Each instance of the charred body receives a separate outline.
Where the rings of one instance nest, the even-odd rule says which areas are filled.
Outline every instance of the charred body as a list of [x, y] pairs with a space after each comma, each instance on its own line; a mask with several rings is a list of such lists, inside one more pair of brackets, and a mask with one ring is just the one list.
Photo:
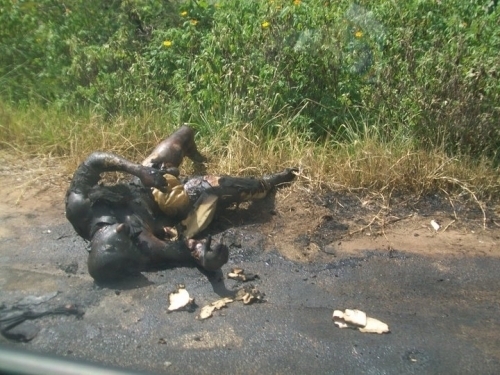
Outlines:
[[[78, 234], [90, 243], [88, 262], [89, 273], [97, 281], [109, 281], [116, 280], [145, 271], [175, 265], [196, 264], [207, 270], [217, 270], [229, 260], [229, 249], [222, 244], [213, 244], [209, 235], [206, 239], [196, 239], [197, 235], [207, 227], [213, 219], [216, 210], [231, 204], [264, 198], [274, 187], [293, 181], [297, 170], [292, 168], [261, 178], [248, 178], [225, 176], [194, 176], [180, 181], [178, 168], [185, 156], [199, 163], [206, 159], [198, 152], [194, 139], [194, 131], [185, 125], [159, 144], [140, 165], [112, 153], [94, 152], [77, 168], [66, 195], [66, 216]], [[103, 172], [123, 172], [136, 177], [131, 182], [108, 186], [99, 183]]]

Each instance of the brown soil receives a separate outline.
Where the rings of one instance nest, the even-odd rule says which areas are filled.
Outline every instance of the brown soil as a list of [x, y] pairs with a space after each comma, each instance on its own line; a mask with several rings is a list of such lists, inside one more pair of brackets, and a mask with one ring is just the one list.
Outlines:
[[[352, 256], [366, 250], [399, 251], [413, 252], [425, 255], [481, 255], [500, 257], [500, 206], [491, 205], [482, 207], [476, 202], [455, 200], [437, 195], [421, 198], [399, 196], [391, 198], [367, 194], [361, 195], [337, 192], [323, 192], [319, 195], [299, 184], [278, 191], [275, 197], [269, 197], [260, 202], [244, 205], [237, 209], [231, 209], [219, 216], [213, 228], [221, 227], [245, 226], [265, 234], [268, 240], [267, 249], [277, 248], [283, 256], [295, 261], [305, 262], [318, 261], [335, 256]], [[0, 239], [8, 237], [9, 233], [27, 225], [64, 222], [64, 194], [72, 175], [61, 167], [60, 160], [53, 158], [35, 158], [20, 160], [0, 152], [0, 164], [1, 214]], [[431, 226], [431, 219], [441, 225], [437, 231]]]
[[[390, 202], [386, 198], [369, 196], [364, 197], [342, 193], [326, 193], [319, 196], [303, 191], [295, 191], [277, 200], [277, 209], [280, 213], [279, 217], [272, 225], [262, 229], [267, 232], [282, 253], [293, 260], [308, 261], [326, 253], [339, 256], [360, 254], [363, 250], [402, 251], [417, 253], [424, 255], [438, 255], [443, 254], [500, 256], [500, 220], [494, 210], [483, 211], [472, 203], [468, 204], [453, 202], [454, 207], [446, 200], [438, 196], [427, 197], [416, 200], [407, 200], [403, 197], [395, 198]], [[431, 223], [432, 219], [440, 225], [436, 232]]]

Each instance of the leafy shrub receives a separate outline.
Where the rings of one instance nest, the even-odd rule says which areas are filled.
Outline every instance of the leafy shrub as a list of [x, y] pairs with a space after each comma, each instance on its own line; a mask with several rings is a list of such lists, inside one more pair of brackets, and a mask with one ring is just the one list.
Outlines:
[[362, 1], [355, 4], [346, 0], [192, 1], [116, 0], [110, 1], [0, 0], [0, 94], [3, 99], [15, 103], [40, 102], [76, 110], [89, 107], [109, 116], [157, 111], [175, 113], [178, 120], [203, 124], [201, 131], [217, 132], [229, 126], [250, 124], [269, 136], [285, 126], [312, 139], [328, 137], [341, 141], [351, 139], [353, 130], [361, 135], [369, 122], [386, 138], [406, 137], [425, 147], [440, 147], [451, 153], [466, 153], [499, 159], [500, 136], [498, 124], [500, 88], [498, 77], [500, 33], [498, 10], [484, 1], [444, 1], [414, 0], [406, 2]]
[[404, 124], [422, 145], [442, 146], [451, 153], [471, 153], [475, 155], [487, 155], [498, 160], [500, 145], [500, 128], [497, 120], [500, 114], [500, 83], [499, 79], [500, 56], [498, 52], [500, 45], [500, 20], [497, 9], [487, 6], [485, 2], [476, 0], [468, 2], [450, 1], [445, 2], [415, 1], [398, 5], [382, 4], [376, 8], [377, 18], [384, 20], [388, 41], [383, 60], [384, 65], [380, 73], [380, 78], [371, 97], [371, 105], [379, 111], [382, 118], [390, 118], [392, 123]]

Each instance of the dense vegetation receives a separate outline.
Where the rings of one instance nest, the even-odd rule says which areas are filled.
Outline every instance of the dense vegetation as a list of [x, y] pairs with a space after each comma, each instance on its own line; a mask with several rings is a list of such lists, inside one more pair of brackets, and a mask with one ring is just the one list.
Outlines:
[[[344, 0], [239, 0], [160, 1], [154, 0], [0, 0], [0, 89], [3, 144], [29, 143], [55, 146], [50, 150], [67, 155], [75, 146], [75, 133], [84, 133], [90, 119], [98, 117], [100, 126], [108, 125], [136, 145], [142, 140], [147, 146], [164, 132], [163, 124], [193, 123], [205, 138], [216, 135], [221, 145], [230, 143], [234, 132], [249, 128], [256, 139], [278, 139], [292, 133], [324, 150], [328, 146], [353, 145], [369, 138], [385, 144], [398, 144], [402, 154], [421, 150], [469, 160], [486, 160], [497, 166], [500, 159], [500, 15], [495, 1], [475, 0], [348, 1]], [[38, 118], [36, 125], [27, 118]]]

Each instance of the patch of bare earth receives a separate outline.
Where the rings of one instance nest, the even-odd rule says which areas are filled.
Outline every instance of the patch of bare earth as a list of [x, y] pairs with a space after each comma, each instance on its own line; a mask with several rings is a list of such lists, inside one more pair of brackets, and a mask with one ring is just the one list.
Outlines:
[[[389, 200], [385, 197], [368, 195], [363, 196], [347, 193], [331, 192], [315, 194], [299, 187], [279, 192], [276, 202], [276, 214], [271, 223], [262, 226], [261, 230], [267, 234], [270, 242], [285, 256], [296, 261], [306, 261], [318, 260], [327, 255], [346, 256], [358, 254], [366, 250], [401, 251], [416, 253], [424, 255], [479, 255], [500, 257], [500, 211], [498, 206], [482, 207], [473, 202], [459, 201], [434, 195], [417, 199], [400, 196]], [[437, 230], [432, 226], [431, 220], [438, 224]]]
[[64, 195], [70, 179], [62, 167], [59, 158], [37, 158], [13, 156], [4, 151], [0, 151], [0, 240], [11, 237], [23, 239], [23, 228], [48, 224], [58, 223], [65, 220], [64, 211]]
[[[478, 255], [500, 257], [500, 205], [480, 206], [475, 202], [456, 200], [435, 195], [418, 199], [401, 196], [388, 198], [369, 194], [364, 196], [347, 193], [329, 192], [315, 193], [297, 183], [292, 187], [279, 190], [274, 198], [269, 197], [262, 201], [243, 206], [219, 217], [226, 227], [248, 225], [264, 234], [268, 240], [266, 248], [276, 249], [284, 256], [295, 261], [306, 262], [326, 260], [334, 256], [352, 256], [367, 250], [402, 251], [428, 255]], [[21, 160], [1, 151], [0, 156], [0, 223], [0, 240], [9, 236], [12, 231], [22, 232], [23, 226], [64, 221], [64, 195], [72, 174], [62, 168], [61, 160], [54, 158], [28, 158]], [[431, 224], [432, 219], [439, 224], [439, 230], [435, 230]]]

